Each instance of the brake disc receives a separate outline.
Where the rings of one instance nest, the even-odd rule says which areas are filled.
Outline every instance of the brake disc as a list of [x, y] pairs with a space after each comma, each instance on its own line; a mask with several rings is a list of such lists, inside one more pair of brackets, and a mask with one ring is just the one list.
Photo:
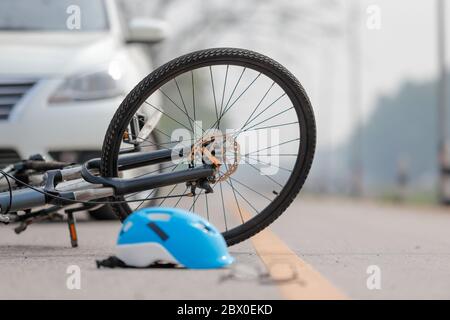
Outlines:
[[204, 136], [197, 142], [193, 145], [190, 156], [190, 160], [192, 164], [208, 164], [213, 165], [216, 169], [215, 182], [219, 182], [224, 181], [230, 177], [237, 169], [241, 158], [240, 153], [240, 147], [235, 138], [228, 134], [208, 134]]

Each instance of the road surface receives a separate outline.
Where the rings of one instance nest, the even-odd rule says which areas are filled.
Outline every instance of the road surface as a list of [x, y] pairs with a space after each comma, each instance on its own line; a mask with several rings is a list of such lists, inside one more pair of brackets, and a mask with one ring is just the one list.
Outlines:
[[[80, 246], [74, 249], [70, 248], [66, 224], [46, 223], [31, 226], [29, 230], [18, 236], [7, 226], [0, 226], [0, 299], [38, 298], [49, 299], [109, 299], [285, 299], [308, 298], [393, 299], [450, 298], [450, 211], [431, 207], [416, 207], [378, 204], [370, 202], [304, 197], [300, 196], [284, 215], [265, 232], [252, 240], [230, 248], [231, 252], [236, 258], [236, 264], [230, 269], [201, 271], [161, 269], [136, 270], [132, 269], [97, 269], [94, 261], [112, 255], [119, 224], [115, 222], [101, 222], [79, 221], [78, 226]], [[69, 290], [67, 286], [68, 268], [72, 265], [79, 266], [81, 274], [81, 289]], [[374, 283], [381, 285], [380, 289], [368, 290], [367, 279], [375, 275], [379, 278]]]

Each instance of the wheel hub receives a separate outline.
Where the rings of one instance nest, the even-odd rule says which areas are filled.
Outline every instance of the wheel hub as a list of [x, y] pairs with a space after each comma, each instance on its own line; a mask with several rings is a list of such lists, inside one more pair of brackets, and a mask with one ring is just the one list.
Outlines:
[[190, 160], [192, 164], [196, 163], [209, 164], [216, 168], [216, 173], [214, 177], [214, 182], [224, 181], [230, 177], [237, 170], [241, 156], [240, 153], [240, 146], [235, 137], [230, 134], [224, 134], [217, 133], [213, 134], [208, 134], [203, 137], [193, 145], [190, 157]]

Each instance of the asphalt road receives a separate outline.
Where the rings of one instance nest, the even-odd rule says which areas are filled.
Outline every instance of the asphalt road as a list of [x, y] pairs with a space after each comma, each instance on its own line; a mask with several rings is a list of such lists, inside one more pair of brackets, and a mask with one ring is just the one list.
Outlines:
[[[314, 287], [317, 298], [334, 286], [349, 299], [450, 298], [450, 211], [428, 207], [413, 207], [375, 204], [370, 202], [300, 197], [271, 228], [270, 234], [264, 234], [255, 241], [248, 241], [230, 249], [237, 261], [231, 269], [202, 271], [161, 269], [136, 270], [132, 269], [96, 269], [95, 260], [113, 255], [114, 243], [119, 227], [116, 222], [78, 222], [80, 246], [74, 249], [69, 246], [67, 226], [60, 223], [45, 223], [31, 226], [29, 230], [18, 236], [7, 226], [0, 226], [0, 299], [38, 298], [51, 299], [111, 298], [140, 299], [278, 299], [297, 297], [289, 292]], [[307, 262], [317, 274], [300, 268], [298, 273], [287, 271], [273, 272], [267, 263], [271, 254], [283, 245], [297, 255], [284, 263]], [[68, 278], [67, 268], [72, 265], [80, 266], [81, 273], [81, 289], [68, 290], [66, 283]], [[379, 267], [381, 288], [369, 290], [366, 283], [368, 278], [367, 268], [372, 265]], [[290, 278], [289, 272], [295, 275], [293, 280], [299, 287], [285, 285]], [[271, 247], [272, 242], [277, 242], [278, 247]], [[321, 277], [328, 280], [332, 285], [328, 285]]]

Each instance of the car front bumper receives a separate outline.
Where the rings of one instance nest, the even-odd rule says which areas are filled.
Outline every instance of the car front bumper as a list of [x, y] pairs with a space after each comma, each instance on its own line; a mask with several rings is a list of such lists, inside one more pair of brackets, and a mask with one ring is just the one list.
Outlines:
[[21, 158], [25, 158], [33, 154], [39, 153], [46, 157], [50, 158], [50, 151], [97, 150], [101, 149], [105, 132], [114, 113], [125, 96], [102, 100], [74, 102], [61, 104], [49, 104], [48, 99], [55, 91], [60, 83], [57, 79], [39, 80], [21, 99], [13, 108], [8, 119], [0, 121], [0, 149], [16, 151]]

